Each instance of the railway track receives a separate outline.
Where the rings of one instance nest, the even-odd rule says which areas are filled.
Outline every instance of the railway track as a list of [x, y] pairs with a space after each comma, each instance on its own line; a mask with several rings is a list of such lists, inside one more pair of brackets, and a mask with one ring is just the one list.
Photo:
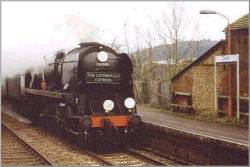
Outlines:
[[6, 125], [7, 124], [2, 123], [2, 155], [1, 153], [2, 159], [2, 164], [5, 165], [47, 165], [54, 166], [54, 164], [52, 163], [47, 159], [38, 151], [33, 147], [27, 143], [24, 139], [17, 134], [10, 128]]
[[147, 150], [127, 148], [121, 150], [116, 152], [110, 153], [95, 153], [91, 151], [80, 148], [76, 145], [70, 142], [50, 133], [44, 131], [39, 128], [36, 128], [30, 125], [25, 125], [8, 116], [9, 115], [2, 114], [2, 121], [15, 131], [15, 133], [23, 138], [34, 148], [48, 160], [51, 164], [55, 166], [62, 165], [85, 165], [89, 166], [110, 165], [108, 166], [117, 165], [139, 166], [148, 165], [171, 165], [175, 163], [156, 154]]
[[[49, 133], [45, 133], [44, 131], [39, 128], [34, 127], [30, 125], [25, 125], [17, 121], [11, 117], [5, 114], [2, 114], [2, 122], [9, 126], [13, 131], [24, 139], [25, 139], [27, 143], [37, 150], [47, 159], [54, 165], [56, 166], [69, 165], [79, 165], [94, 166], [103, 165], [104, 163], [95, 159], [87, 154], [82, 150], [71, 144], [63, 140], [65, 139], [60, 138], [55, 135]], [[23, 165], [25, 164], [20, 164]]]
[[154, 163], [151, 163], [144, 159], [140, 158], [137, 157], [130, 153], [126, 151], [118, 151], [120, 152], [106, 153], [98, 154], [90, 152], [88, 153], [90, 154], [97, 159], [98, 159], [104, 163], [105, 165], [114, 166], [119, 165], [124, 166], [122, 165], [131, 166], [138, 166], [151, 165]]
[[166, 166], [171, 165], [181, 165], [169, 159], [164, 157], [161, 155], [146, 149], [142, 148], [140, 148], [134, 149], [130, 148], [125, 149], [132, 154], [138, 157], [142, 157], [140, 158], [147, 160], [153, 164], [154, 165]]
[[121, 149], [123, 150], [116, 152], [118, 151], [111, 153], [113, 152], [99, 154], [91, 152], [87, 150], [85, 150], [86, 153], [102, 162], [106, 165], [113, 166], [119, 165], [134, 166], [154, 165], [159, 165], [163, 166], [172, 165], [178, 165], [177, 163], [171, 160], [167, 159], [163, 157], [158, 154], [154, 153], [153, 152], [142, 148], [138, 149], [126, 148]]

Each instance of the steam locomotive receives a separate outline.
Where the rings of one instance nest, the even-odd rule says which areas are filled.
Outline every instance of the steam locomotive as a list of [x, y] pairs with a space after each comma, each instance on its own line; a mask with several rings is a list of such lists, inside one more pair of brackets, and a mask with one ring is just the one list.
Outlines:
[[33, 122], [39, 122], [50, 128], [54, 128], [61, 133], [69, 133], [77, 136], [80, 141], [86, 142], [93, 136], [101, 138], [107, 136], [112, 136], [117, 135], [123, 137], [128, 136], [137, 132], [141, 124], [141, 118], [137, 115], [135, 98], [133, 92], [132, 63], [127, 54], [123, 53], [119, 54], [109, 47], [95, 42], [80, 43], [80, 47], [73, 49], [66, 54], [63, 52], [57, 52], [54, 61], [47, 64], [43, 71], [35, 72], [28, 71], [23, 75], [19, 75], [18, 77], [6, 80], [5, 91], [7, 96], [11, 96], [22, 101], [21, 103], [26, 115], [30, 116]]

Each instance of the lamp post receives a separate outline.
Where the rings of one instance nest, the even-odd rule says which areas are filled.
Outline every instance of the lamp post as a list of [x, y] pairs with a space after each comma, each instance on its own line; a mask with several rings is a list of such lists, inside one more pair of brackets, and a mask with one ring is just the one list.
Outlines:
[[[226, 19], [228, 23], [227, 36], [227, 54], [230, 55], [231, 53], [231, 30], [229, 18], [222, 14], [216, 11], [208, 10], [202, 10], [201, 9], [200, 14], [216, 14], [221, 16]], [[231, 67], [230, 65], [228, 66], [229, 70], [228, 80], [229, 84], [229, 89], [228, 106], [228, 117], [231, 118], [232, 116], [232, 90], [231, 75], [232, 75], [231, 72]]]

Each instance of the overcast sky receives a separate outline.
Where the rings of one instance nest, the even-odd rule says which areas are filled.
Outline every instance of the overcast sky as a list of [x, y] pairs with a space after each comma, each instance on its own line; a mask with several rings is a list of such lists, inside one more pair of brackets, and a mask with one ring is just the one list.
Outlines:
[[[115, 37], [118, 43], [124, 44], [124, 23], [126, 23], [130, 44], [134, 47], [135, 35], [135, 28], [139, 29], [139, 32], [146, 31], [150, 29], [155, 33], [152, 29], [152, 20], [161, 18], [164, 10], [167, 15], [170, 10], [169, 2], [112, 2], [98, 2], [93, 2], [2, 2], [2, 25], [1, 29], [2, 39], [2, 74], [13, 74], [29, 66], [35, 66], [42, 63], [44, 55], [50, 56], [60, 49], [69, 49], [75, 47], [81, 40], [90, 41], [97, 41], [106, 43], [110, 43]], [[224, 38], [223, 30], [227, 24], [226, 20], [217, 15], [200, 15], [199, 12], [202, 9], [209, 9], [218, 11], [229, 17], [231, 22], [248, 13], [249, 9], [248, 1], [234, 2], [230, 1], [228, 2], [224, 1], [220, 2], [212, 1], [196, 2], [188, 1], [186, 2], [179, 2], [175, 5], [182, 5], [185, 9], [185, 20], [192, 19], [192, 25], [188, 27], [183, 37], [184, 40], [196, 39], [194, 40], [206, 39], [219, 40]], [[193, 26], [198, 24], [198, 31]], [[160, 44], [156, 40], [154, 45]]]

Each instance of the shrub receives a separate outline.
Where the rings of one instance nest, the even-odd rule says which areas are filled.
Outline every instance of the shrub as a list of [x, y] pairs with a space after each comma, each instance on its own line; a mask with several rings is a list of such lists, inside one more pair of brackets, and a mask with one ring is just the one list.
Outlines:
[[142, 99], [143, 103], [149, 103], [150, 101], [150, 90], [149, 92], [150, 88], [149, 82], [145, 81], [143, 81], [141, 87], [142, 85]]

